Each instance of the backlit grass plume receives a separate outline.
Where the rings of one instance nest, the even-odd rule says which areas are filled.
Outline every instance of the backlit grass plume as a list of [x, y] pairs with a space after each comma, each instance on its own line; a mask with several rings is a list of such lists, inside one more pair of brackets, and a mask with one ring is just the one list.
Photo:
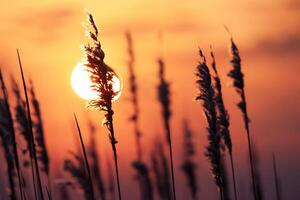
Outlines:
[[86, 28], [87, 34], [90, 40], [90, 44], [85, 45], [84, 48], [86, 62], [85, 64], [86, 68], [90, 74], [90, 76], [92, 83], [92, 88], [97, 94], [98, 98], [89, 101], [89, 107], [94, 109], [103, 111], [105, 116], [105, 121], [104, 123], [107, 127], [109, 131], [109, 136], [114, 156], [116, 176], [117, 176], [117, 180], [119, 199], [121, 200], [121, 193], [120, 186], [118, 165], [117, 152], [116, 146], [117, 142], [115, 135], [113, 123], [113, 115], [112, 102], [117, 93], [113, 91], [113, 81], [114, 71], [110, 68], [104, 63], [104, 59], [105, 55], [103, 50], [101, 49], [101, 45], [99, 39], [99, 33], [93, 18], [90, 13], [88, 16], [88, 23], [91, 27], [90, 29]]
[[31, 145], [31, 138], [28, 126], [28, 120], [26, 104], [25, 100], [23, 100], [19, 87], [15, 80], [12, 77], [12, 87], [16, 102], [16, 104], [14, 108], [14, 112], [15, 118], [16, 129], [19, 133], [24, 139], [25, 143], [25, 148], [22, 148], [22, 153], [23, 157], [28, 155], [29, 157], [29, 161], [26, 157], [23, 162], [23, 166], [26, 168], [30, 166], [32, 174], [32, 180], [34, 187], [34, 192], [36, 200], [37, 198], [37, 193], [35, 173], [33, 159], [33, 153]]
[[130, 91], [131, 95], [131, 100], [133, 107], [133, 114], [130, 119], [132, 120], [134, 127], [134, 131], [136, 143], [137, 158], [132, 164], [133, 168], [135, 169], [136, 173], [135, 177], [138, 182], [140, 191], [141, 193], [141, 199], [148, 200], [154, 199], [153, 198], [152, 189], [152, 185], [150, 179], [149, 172], [148, 168], [146, 164], [143, 160], [141, 144], [141, 133], [139, 125], [139, 109], [138, 92], [138, 88], [134, 67], [135, 59], [133, 50], [132, 37], [130, 32], [127, 32], [126, 35], [129, 60], [128, 59], [129, 82]]
[[[0, 71], [0, 80], [2, 92], [1, 91], [2, 95], [0, 97], [0, 138], [2, 142], [2, 145], [6, 162], [6, 169], [8, 178], [9, 186], [9, 196], [11, 200], [16, 200], [17, 196], [15, 190], [15, 183], [14, 179], [15, 173], [14, 171], [15, 167], [15, 157], [18, 155], [14, 155], [14, 151], [15, 140], [13, 127], [11, 115], [8, 104], [7, 97], [6, 89], [3, 78], [1, 70]], [[22, 192], [19, 193], [22, 195]], [[19, 176], [19, 171], [18, 174]]]
[[206, 59], [201, 50], [199, 50], [199, 54], [201, 59], [197, 67], [196, 75], [197, 79], [196, 83], [198, 84], [199, 94], [196, 98], [196, 100], [201, 100], [203, 108], [204, 113], [207, 123], [208, 138], [209, 144], [206, 148], [206, 156], [209, 160], [211, 164], [211, 170], [214, 180], [214, 181], [220, 192], [220, 199], [223, 199], [222, 173], [221, 160], [220, 145], [220, 141], [221, 137], [218, 133], [217, 126], [217, 117], [215, 104], [214, 97], [214, 89], [212, 85], [211, 77], [209, 69], [206, 62]]
[[253, 194], [256, 200], [258, 199], [256, 190], [254, 173], [253, 158], [251, 144], [251, 140], [249, 127], [249, 123], [250, 121], [248, 116], [246, 100], [244, 84], [244, 74], [242, 73], [241, 66], [241, 60], [238, 48], [234, 42], [232, 36], [230, 40], [231, 42], [231, 56], [232, 56], [231, 60], [232, 68], [229, 72], [228, 75], [233, 81], [233, 86], [238, 94], [240, 95], [240, 99], [239, 103], [237, 103], [238, 108], [239, 108], [243, 115], [244, 124], [247, 134], [248, 149], [249, 155], [251, 172], [252, 184]]
[[212, 68], [214, 72], [214, 77], [215, 95], [215, 99], [216, 105], [218, 112], [217, 120], [218, 126], [217, 124], [218, 131], [221, 136], [222, 137], [227, 148], [229, 153], [231, 165], [231, 169], [234, 189], [234, 194], [235, 200], [237, 200], [237, 192], [236, 185], [235, 172], [233, 160], [232, 149], [232, 144], [229, 127], [230, 126], [229, 115], [224, 103], [223, 98], [221, 81], [218, 73], [215, 58], [213, 51], [211, 51], [212, 63]]
[[49, 191], [51, 191], [50, 170], [50, 163], [47, 149], [46, 145], [44, 132], [42, 115], [41, 113], [40, 104], [36, 96], [32, 81], [30, 79], [30, 86], [29, 91], [31, 98], [31, 103], [33, 110], [32, 115], [33, 113], [33, 130], [34, 130], [37, 152], [37, 157], [41, 164], [40, 167], [43, 172], [47, 175]]
[[184, 137], [183, 140], [184, 155], [183, 162], [181, 168], [187, 180], [188, 184], [190, 190], [192, 195], [192, 199], [197, 200], [198, 198], [198, 187], [196, 169], [197, 171], [197, 166], [195, 162], [194, 161], [194, 157], [196, 153], [193, 141], [193, 134], [189, 127], [188, 122], [184, 119], [183, 126]]
[[162, 108], [162, 111], [164, 126], [166, 134], [166, 138], [169, 148], [169, 152], [171, 168], [172, 187], [173, 195], [173, 199], [176, 200], [175, 180], [173, 162], [172, 143], [171, 136], [170, 123], [171, 113], [170, 106], [171, 102], [170, 97], [170, 87], [168, 82], [166, 81], [165, 76], [165, 65], [163, 59], [159, 58], [161, 59], [158, 59], [159, 71], [159, 84], [157, 88], [158, 90], [158, 98]]

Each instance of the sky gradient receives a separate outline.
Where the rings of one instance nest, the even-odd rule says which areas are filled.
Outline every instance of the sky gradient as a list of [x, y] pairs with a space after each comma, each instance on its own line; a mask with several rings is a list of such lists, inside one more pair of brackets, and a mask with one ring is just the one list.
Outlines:
[[[52, 164], [52, 176], [59, 179], [62, 172], [63, 160], [68, 154], [68, 150], [73, 150], [77, 139], [74, 134], [73, 112], [77, 114], [84, 130], [87, 118], [91, 118], [99, 127], [98, 143], [104, 167], [112, 156], [105, 127], [101, 127], [102, 114], [85, 109], [86, 102], [75, 95], [70, 84], [70, 76], [73, 69], [83, 56], [80, 45], [85, 44], [86, 40], [82, 24], [86, 18], [86, 10], [92, 13], [100, 30], [100, 38], [106, 55], [105, 61], [123, 77], [124, 88], [122, 96], [114, 105], [115, 113], [116, 136], [118, 141], [118, 152], [120, 160], [122, 191], [127, 200], [138, 197], [138, 191], [133, 180], [133, 170], [130, 165], [135, 156], [133, 126], [128, 120], [133, 111], [129, 96], [126, 43], [125, 32], [129, 30], [132, 34], [136, 59], [135, 67], [138, 81], [141, 113], [141, 127], [143, 134], [142, 141], [144, 150], [148, 155], [156, 137], [164, 138], [159, 104], [157, 102], [158, 66], [156, 61], [159, 55], [165, 59], [167, 78], [171, 84], [173, 115], [171, 121], [174, 148], [178, 196], [181, 200], [187, 190], [184, 183], [184, 178], [179, 170], [182, 154], [182, 120], [187, 117], [194, 132], [198, 155], [200, 198], [217, 199], [216, 192], [209, 171], [209, 164], [203, 155], [204, 149], [207, 143], [205, 124], [200, 103], [193, 100], [197, 93], [194, 75], [198, 60], [198, 47], [203, 48], [207, 55], [211, 44], [215, 52], [219, 71], [224, 90], [225, 103], [230, 113], [233, 148], [237, 172], [240, 197], [247, 197], [251, 190], [250, 184], [246, 143], [246, 134], [243, 128], [242, 118], [234, 103], [239, 100], [226, 75], [230, 69], [229, 36], [223, 25], [229, 28], [240, 50], [242, 61], [242, 69], [245, 75], [246, 93], [251, 121], [250, 128], [255, 145], [260, 155], [260, 167], [266, 199], [274, 199], [273, 180], [271, 166], [272, 152], [276, 152], [284, 199], [299, 199], [300, 175], [300, 159], [299, 155], [300, 135], [300, 83], [298, 78], [300, 71], [300, 2], [296, 0], [272, 0], [260, 1], [248, 0], [240, 1], [194, 0], [184, 1], [180, 0], [166, 1], [159, 0], [67, 1], [63, 0], [27, 1], [12, 1], [2, 0], [0, 11], [1, 24], [0, 29], [0, 64], [8, 81], [11, 73], [20, 81], [16, 55], [16, 47], [20, 50], [26, 76], [33, 79], [38, 97], [41, 103], [46, 132], [46, 138]], [[88, 133], [84, 135], [88, 142]], [[131, 187], [135, 192], [129, 192]]]

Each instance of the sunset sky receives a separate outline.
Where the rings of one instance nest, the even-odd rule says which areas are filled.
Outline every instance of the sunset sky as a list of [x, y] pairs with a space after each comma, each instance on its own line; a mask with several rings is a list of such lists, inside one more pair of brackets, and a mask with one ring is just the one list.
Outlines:
[[198, 46], [208, 54], [211, 44], [215, 52], [219, 71], [223, 85], [225, 102], [230, 114], [234, 156], [237, 169], [237, 179], [241, 199], [247, 199], [251, 190], [250, 185], [246, 137], [241, 114], [234, 104], [239, 100], [226, 75], [230, 69], [229, 36], [223, 25], [229, 28], [240, 50], [242, 61], [242, 69], [245, 75], [246, 93], [249, 108], [251, 136], [259, 153], [261, 171], [266, 199], [271, 199], [275, 196], [271, 163], [272, 152], [276, 152], [284, 199], [300, 199], [300, 170], [300, 83], [299, 79], [300, 67], [300, 0], [245, 0], [241, 1], [233, 0], [222, 1], [212, 0], [142, 0], [80, 1], [52, 0], [36, 1], [32, 0], [22, 1], [14, 1], [2, 0], [0, 11], [0, 65], [9, 83], [11, 73], [20, 81], [19, 69], [17, 64], [16, 49], [20, 50], [26, 77], [33, 79], [37, 95], [41, 103], [45, 127], [47, 144], [52, 164], [52, 175], [54, 180], [61, 177], [64, 159], [69, 156], [68, 151], [75, 150], [77, 139], [74, 130], [73, 113], [77, 113], [88, 143], [88, 134], [85, 125], [90, 117], [99, 127], [98, 143], [102, 163], [105, 169], [108, 161], [112, 159], [111, 150], [105, 127], [100, 126], [103, 118], [102, 113], [86, 110], [86, 101], [79, 98], [72, 89], [70, 83], [71, 72], [83, 56], [80, 45], [87, 43], [83, 27], [87, 11], [92, 13], [100, 30], [100, 38], [106, 55], [105, 61], [119, 73], [123, 81], [124, 88], [121, 98], [114, 104], [117, 145], [120, 160], [122, 192], [127, 199], [138, 198], [138, 190], [133, 179], [133, 171], [131, 164], [135, 154], [133, 127], [129, 119], [133, 111], [129, 94], [127, 63], [128, 59], [125, 32], [129, 30], [132, 34], [136, 62], [135, 67], [138, 81], [141, 115], [142, 142], [145, 153], [149, 154], [155, 138], [165, 139], [161, 119], [161, 110], [157, 100], [158, 71], [157, 58], [162, 55], [166, 63], [166, 75], [171, 84], [173, 115], [171, 121], [174, 148], [178, 196], [181, 200], [187, 191], [184, 178], [179, 168], [182, 157], [182, 122], [184, 118], [188, 119], [194, 132], [198, 155], [200, 199], [217, 199], [216, 189], [209, 172], [210, 166], [203, 154], [207, 143], [207, 132], [200, 102], [194, 100], [197, 93], [194, 74], [198, 61]]

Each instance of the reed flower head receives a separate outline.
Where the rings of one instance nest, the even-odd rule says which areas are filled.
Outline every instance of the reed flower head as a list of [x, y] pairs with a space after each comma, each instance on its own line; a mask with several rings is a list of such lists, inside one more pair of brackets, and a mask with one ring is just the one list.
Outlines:
[[215, 58], [213, 51], [211, 51], [212, 63], [212, 68], [214, 72], [214, 76], [215, 96], [215, 101], [218, 112], [217, 121], [217, 125], [218, 131], [222, 137], [227, 148], [228, 148], [229, 154], [232, 154], [232, 144], [229, 127], [230, 123], [229, 120], [229, 116], [228, 112], [225, 107], [223, 99], [222, 88], [221, 82], [217, 69]]
[[162, 105], [163, 111], [163, 116], [165, 120], [166, 121], [168, 121], [170, 119], [171, 115], [170, 104], [171, 104], [170, 97], [170, 93], [169, 84], [165, 79], [165, 65], [163, 60], [162, 59], [158, 59], [159, 69], [159, 82], [160, 80], [158, 87], [158, 96], [159, 100]]
[[[15, 117], [17, 128], [18, 129], [20, 134], [22, 135], [25, 140], [26, 144], [26, 148], [22, 150], [22, 153], [25, 155], [29, 150], [30, 156], [31, 157], [32, 157], [31, 142], [31, 138], [30, 133], [28, 130], [28, 121], [27, 112], [26, 103], [21, 96], [20, 90], [18, 85], [14, 79], [12, 79], [12, 83], [13, 91], [16, 101], [15, 112]], [[26, 161], [24, 163], [25, 166], [28, 166], [30, 162]]]
[[231, 54], [232, 58], [230, 62], [231, 62], [233, 68], [229, 71], [228, 75], [233, 81], [233, 85], [237, 93], [241, 96], [241, 100], [240, 101], [237, 105], [240, 110], [242, 111], [244, 120], [245, 128], [246, 126], [247, 131], [249, 131], [249, 124], [250, 120], [248, 116], [247, 109], [245, 93], [244, 86], [244, 74], [242, 73], [241, 66], [241, 59], [239, 53], [239, 51], [232, 37], [231, 38]]
[[115, 73], [111, 68], [107, 66], [104, 62], [105, 53], [101, 48], [101, 44], [98, 37], [99, 32], [97, 28], [93, 18], [90, 13], [88, 16], [88, 24], [93, 28], [89, 29], [86, 29], [88, 37], [91, 41], [91, 43], [84, 46], [85, 58], [86, 60], [85, 65], [87, 69], [90, 74], [90, 77], [92, 81], [92, 89], [98, 94], [98, 98], [89, 101], [89, 107], [99, 110], [103, 110], [104, 111], [109, 112], [113, 98], [116, 94], [113, 89], [113, 77]]
[[33, 114], [34, 118], [33, 123], [33, 129], [35, 134], [35, 138], [37, 147], [37, 156], [39, 160], [42, 164], [42, 169], [48, 176], [49, 174], [50, 166], [48, 153], [45, 141], [43, 122], [41, 112], [40, 105], [35, 93], [32, 81], [30, 79], [30, 87], [29, 92], [31, 96], [31, 102], [33, 110]]
[[188, 185], [190, 189], [193, 199], [197, 199], [198, 188], [196, 170], [197, 166], [193, 159], [194, 155], [196, 154], [194, 144], [192, 140], [193, 138], [193, 134], [188, 125], [187, 121], [185, 119], [183, 123], [184, 141], [184, 157], [183, 162], [181, 168], [188, 182]]
[[199, 53], [201, 60], [198, 65], [196, 74], [197, 78], [198, 78], [196, 82], [198, 86], [200, 92], [196, 99], [197, 100], [201, 100], [205, 117], [208, 125], [207, 126], [209, 144], [206, 148], [206, 156], [211, 163], [211, 168], [212, 174], [214, 178], [215, 183], [221, 190], [222, 186], [221, 166], [220, 143], [220, 136], [217, 130], [217, 118], [215, 106], [214, 94], [214, 90], [211, 81], [211, 77], [209, 69], [206, 63], [206, 59], [201, 50], [200, 49]]

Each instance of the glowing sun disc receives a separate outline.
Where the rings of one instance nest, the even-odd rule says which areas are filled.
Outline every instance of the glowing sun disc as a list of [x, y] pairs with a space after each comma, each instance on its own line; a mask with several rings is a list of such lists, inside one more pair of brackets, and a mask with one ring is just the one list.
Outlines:
[[[88, 100], [93, 100], [99, 98], [97, 92], [93, 91], [91, 87], [92, 85], [92, 81], [91, 81], [89, 72], [86, 69], [81, 63], [80, 63], [75, 66], [75, 67], [72, 72], [71, 77], [71, 85], [76, 94], [83, 99]], [[122, 86], [120, 78], [116, 75], [112, 77], [113, 85], [113, 91], [117, 94], [113, 97], [113, 101], [117, 100], [121, 95]]]

